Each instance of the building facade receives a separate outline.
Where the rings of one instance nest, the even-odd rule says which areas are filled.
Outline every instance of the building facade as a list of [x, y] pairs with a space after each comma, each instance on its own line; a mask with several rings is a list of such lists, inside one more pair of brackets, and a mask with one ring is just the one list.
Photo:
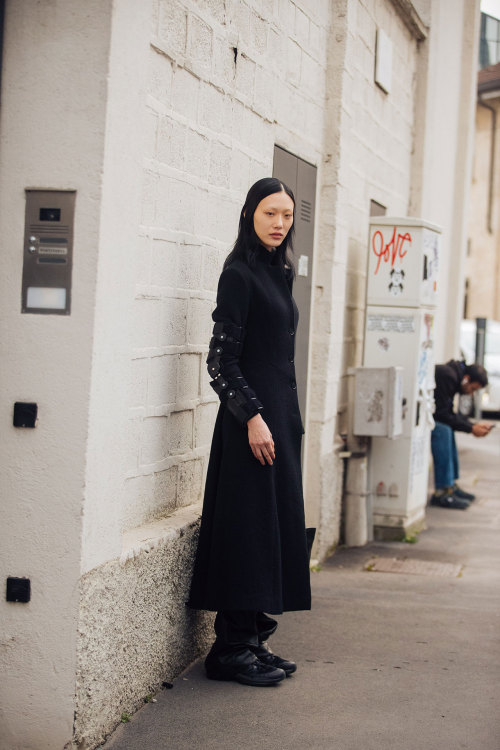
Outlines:
[[466, 266], [466, 290], [464, 318], [487, 318], [491, 320], [500, 320], [500, 184], [499, 176], [500, 160], [500, 62], [480, 70], [477, 77], [477, 101], [475, 119], [475, 137], [473, 169], [470, 202], [468, 216], [468, 248]]
[[[218, 274], [234, 239], [240, 208], [249, 185], [276, 168], [276, 147], [315, 169], [313, 230], [308, 269], [311, 291], [308, 330], [300, 331], [308, 362], [306, 374], [304, 476], [308, 524], [318, 527], [315, 557], [322, 560], [336, 548], [342, 532], [343, 459], [338, 455], [349, 427], [348, 370], [362, 361], [369, 216], [375, 210], [394, 216], [419, 216], [443, 228], [437, 359], [456, 354], [463, 284], [472, 123], [479, 16], [478, 3], [459, 0], [150, 0], [49, 0], [5, 0], [0, 127], [1, 146], [0, 219], [4, 240], [2, 286], [2, 445], [6, 469], [3, 476], [2, 577], [31, 580], [30, 602], [2, 601], [2, 750], [52, 750], [96, 747], [120, 719], [205, 650], [212, 618], [185, 608], [212, 428], [218, 405], [205, 369]], [[74, 195], [72, 267], [67, 263], [65, 315], [21, 303], [23, 283], [29, 299], [29, 257], [42, 257], [25, 218], [25, 206], [42, 188], [55, 197]], [[37, 404], [36, 428], [13, 426], [13, 404]]]

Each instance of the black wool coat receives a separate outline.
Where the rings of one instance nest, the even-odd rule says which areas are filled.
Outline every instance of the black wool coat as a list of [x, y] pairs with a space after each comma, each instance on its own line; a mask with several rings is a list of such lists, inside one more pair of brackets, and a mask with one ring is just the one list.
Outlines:
[[[292, 283], [276, 254], [261, 247], [254, 268], [237, 259], [221, 273], [213, 319], [215, 323], [207, 363], [212, 385], [221, 399], [213, 436], [207, 476], [199, 541], [188, 605], [197, 609], [218, 610], [253, 610], [279, 614], [286, 610], [310, 609], [310, 582], [301, 475], [301, 441], [304, 432], [298, 403], [294, 364], [295, 335], [299, 313], [291, 293]], [[252, 454], [248, 440], [247, 420], [260, 412], [273, 436], [276, 457], [273, 465], [262, 465]]]

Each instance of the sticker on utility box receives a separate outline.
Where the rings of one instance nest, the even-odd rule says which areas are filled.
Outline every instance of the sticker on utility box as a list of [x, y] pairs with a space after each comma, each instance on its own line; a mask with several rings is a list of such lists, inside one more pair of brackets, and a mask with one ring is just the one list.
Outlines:
[[308, 275], [308, 261], [309, 259], [307, 255], [300, 255], [298, 261], [298, 275], [301, 276], [307, 277]]
[[414, 316], [398, 316], [378, 314], [369, 314], [367, 320], [367, 330], [372, 331], [397, 332], [400, 333], [413, 332], [415, 329], [415, 321]]

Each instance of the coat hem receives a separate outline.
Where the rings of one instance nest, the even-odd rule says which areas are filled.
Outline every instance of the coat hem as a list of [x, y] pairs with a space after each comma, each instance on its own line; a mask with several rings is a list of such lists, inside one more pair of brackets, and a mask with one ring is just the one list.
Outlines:
[[289, 606], [281, 608], [271, 607], [263, 605], [245, 606], [224, 605], [216, 606], [214, 604], [208, 605], [195, 604], [190, 601], [186, 601], [185, 606], [194, 610], [214, 612], [227, 610], [236, 611], [250, 611], [267, 612], [265, 613], [280, 615], [286, 612], [299, 611], [311, 611], [311, 604], [296, 606]]

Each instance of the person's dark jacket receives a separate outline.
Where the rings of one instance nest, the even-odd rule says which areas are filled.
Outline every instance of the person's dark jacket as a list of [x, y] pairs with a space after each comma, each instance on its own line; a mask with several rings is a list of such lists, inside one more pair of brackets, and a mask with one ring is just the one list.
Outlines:
[[[254, 268], [239, 260], [234, 261], [223, 271], [219, 282], [216, 307], [212, 316], [215, 324], [207, 364], [213, 386], [221, 401], [213, 437], [206, 481], [202, 521], [189, 601], [191, 608], [210, 610], [249, 610], [273, 613], [310, 608], [309, 560], [305, 525], [301, 470], [301, 445], [303, 430], [297, 394], [294, 355], [298, 310], [291, 293], [291, 280], [275, 254], [260, 247]], [[261, 465], [249, 447], [247, 420], [260, 412], [273, 437], [276, 455], [273, 465]]]
[[455, 395], [460, 393], [461, 382], [464, 376], [465, 363], [457, 360], [451, 360], [445, 364], [435, 366], [435, 376], [436, 386], [434, 394], [435, 400], [435, 410], [434, 417], [435, 421], [448, 425], [455, 431], [461, 431], [469, 433], [472, 431], [472, 424], [467, 417], [459, 413], [453, 412], [453, 404]]

